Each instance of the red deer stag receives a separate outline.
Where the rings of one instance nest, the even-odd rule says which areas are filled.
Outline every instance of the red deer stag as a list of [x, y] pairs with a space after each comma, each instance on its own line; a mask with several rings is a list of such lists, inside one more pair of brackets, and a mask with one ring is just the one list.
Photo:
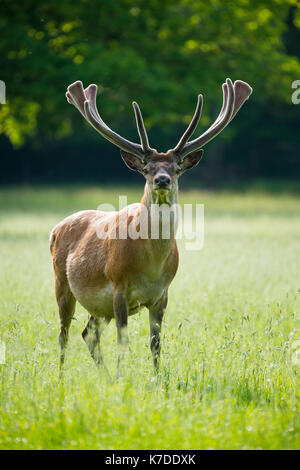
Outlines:
[[[219, 115], [213, 124], [199, 138], [189, 141], [198, 123], [202, 108], [202, 95], [199, 95], [195, 113], [189, 125], [176, 146], [165, 153], [160, 153], [150, 147], [141, 112], [137, 103], [133, 104], [140, 144], [134, 143], [124, 138], [112, 130], [101, 118], [96, 105], [97, 86], [93, 84], [84, 89], [81, 80], [69, 85], [66, 95], [68, 102], [74, 105], [88, 122], [105, 138], [121, 149], [121, 157], [129, 168], [140, 172], [146, 179], [144, 194], [139, 204], [135, 204], [117, 212], [108, 213], [95, 210], [86, 210], [71, 215], [55, 226], [51, 233], [50, 241], [55, 277], [55, 289], [61, 323], [59, 341], [61, 350], [60, 361], [60, 371], [63, 365], [69, 329], [77, 301], [89, 312], [90, 317], [82, 335], [96, 364], [103, 364], [100, 346], [100, 336], [105, 326], [114, 318], [116, 322], [118, 343], [125, 346], [128, 342], [127, 327], [128, 316], [137, 312], [140, 307], [147, 307], [149, 311], [150, 329], [150, 343], [155, 371], [159, 367], [161, 323], [168, 298], [168, 288], [176, 273], [178, 265], [178, 254], [174, 230], [169, 239], [157, 238], [134, 238], [109, 236], [113, 229], [128, 231], [130, 224], [138, 221], [143, 209], [151, 217], [151, 206], [163, 204], [173, 205], [177, 203], [178, 179], [182, 173], [198, 164], [203, 154], [202, 147], [219, 134], [232, 119], [252, 92], [251, 86], [242, 81], [236, 81], [233, 86], [231, 79], [227, 79], [223, 86], [223, 104]], [[105, 226], [106, 236], [99, 237], [98, 230]]]

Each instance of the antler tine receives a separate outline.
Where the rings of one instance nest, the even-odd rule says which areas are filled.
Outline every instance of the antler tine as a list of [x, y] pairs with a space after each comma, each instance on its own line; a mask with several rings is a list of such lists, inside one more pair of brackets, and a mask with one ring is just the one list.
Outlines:
[[248, 83], [245, 82], [240, 80], [236, 80], [234, 83], [235, 100], [233, 114], [232, 112], [231, 120], [232, 120], [244, 103], [249, 97], [251, 94], [253, 90]]
[[223, 130], [233, 118], [252, 92], [252, 88], [245, 82], [238, 80], [233, 85], [231, 80], [228, 77], [222, 86], [223, 92], [223, 104], [219, 115], [212, 125], [199, 137], [190, 142], [185, 143], [179, 152], [177, 150], [179, 143], [174, 149], [181, 159], [185, 157], [192, 152], [202, 147], [211, 140]]
[[218, 117], [217, 118], [213, 124], [211, 125], [209, 129], [210, 129], [216, 126], [220, 121], [223, 117], [225, 111], [227, 107], [228, 99], [228, 88], [227, 83], [223, 83], [222, 85], [223, 97], [223, 101], [221, 110]]
[[230, 120], [233, 111], [234, 101], [234, 92], [233, 85], [230, 79], [226, 79], [226, 83], [228, 91], [228, 95], [224, 92], [224, 101], [227, 101], [224, 108], [222, 115], [218, 117], [211, 127], [199, 137], [190, 142], [185, 145], [181, 153], [181, 158], [183, 158], [195, 150], [200, 148], [215, 137], [218, 133], [222, 131], [225, 126], [227, 125]]
[[[216, 126], [223, 118], [225, 112], [227, 108], [228, 98], [228, 88], [227, 83], [223, 83], [222, 85], [223, 97], [223, 101], [221, 110], [217, 118], [214, 122], [209, 128], [206, 132], [207, 132], [216, 127]], [[230, 121], [232, 119], [232, 115], [231, 117]]]
[[203, 103], [203, 96], [199, 93], [196, 109], [193, 117], [188, 127], [182, 136], [178, 143], [174, 149], [175, 154], [176, 153], [180, 153], [186, 143], [190, 137], [191, 137], [195, 130], [201, 116]]
[[97, 91], [98, 87], [94, 84], [90, 84], [84, 91], [86, 99], [87, 100], [89, 101], [90, 105], [91, 112], [92, 112], [95, 118], [101, 122], [103, 126], [108, 127], [104, 122], [100, 116], [97, 108], [96, 101]]
[[[252, 92], [252, 88], [245, 82], [239, 80], [234, 82], [234, 106], [232, 114], [229, 122], [231, 122], [234, 117], [237, 113], [243, 104], [248, 98]], [[222, 108], [219, 115], [217, 119], [210, 128], [215, 127], [217, 123], [221, 120], [225, 109], [228, 97], [228, 88], [226, 83], [222, 84], [223, 92], [223, 103]]]
[[[252, 89], [247, 83], [240, 80], [234, 81], [234, 105], [232, 114], [230, 119], [227, 124], [232, 121], [232, 120], [239, 110], [243, 104], [248, 98], [252, 92]], [[224, 111], [225, 110], [228, 98], [228, 90], [227, 83], [222, 84], [223, 92], [223, 103], [222, 108], [218, 117], [214, 123], [210, 126], [209, 130], [215, 127], [223, 117]]]
[[[143, 147], [124, 138], [112, 130], [103, 120], [100, 116], [96, 105], [97, 85], [93, 84], [89, 85], [84, 91], [81, 80], [69, 85], [66, 95], [68, 102], [74, 105], [91, 125], [104, 137], [111, 142], [123, 150], [131, 153], [143, 161], [146, 152]], [[148, 152], [151, 150], [149, 146]]]
[[66, 94], [67, 99], [69, 103], [74, 105], [81, 113], [85, 118], [86, 118], [84, 110], [84, 103], [86, 99], [83, 88], [83, 85], [81, 81], [76, 81], [68, 87]]
[[135, 115], [136, 123], [140, 139], [141, 145], [145, 153], [147, 153], [152, 150], [151, 149], [149, 145], [149, 143], [147, 133], [145, 128], [143, 119], [141, 111], [138, 104], [134, 102], [132, 103]]

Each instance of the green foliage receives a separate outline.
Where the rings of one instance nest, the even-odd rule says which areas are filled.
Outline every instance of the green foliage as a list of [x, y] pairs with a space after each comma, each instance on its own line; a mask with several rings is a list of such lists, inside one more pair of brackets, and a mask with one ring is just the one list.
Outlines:
[[128, 127], [129, 105], [133, 98], [141, 102], [147, 126], [157, 125], [165, 129], [181, 122], [188, 122], [193, 111], [197, 94], [203, 91], [206, 103], [202, 123], [207, 123], [212, 109], [221, 102], [221, 83], [227, 76], [247, 81], [254, 87], [256, 99], [264, 103], [271, 99], [275, 102], [290, 102], [291, 82], [300, 77], [300, 63], [297, 57], [288, 55], [282, 43], [282, 37], [286, 30], [286, 20], [291, 7], [295, 6], [294, 27], [299, 28], [299, 3], [295, 0], [257, 1], [243, 0], [227, 1], [215, 0], [208, 2], [201, 0], [103, 0], [47, 2], [0, 0], [0, 61], [1, 79], [6, 82], [8, 105], [0, 107], [0, 131], [9, 137], [14, 146], [21, 146], [29, 136], [55, 139], [64, 137], [84, 124], [71, 107], [67, 105], [64, 95], [67, 85], [80, 78], [85, 84], [97, 81], [102, 95], [99, 105], [106, 119], [114, 124]]
[[[8, 189], [0, 191], [0, 339], [6, 343], [6, 363], [0, 366], [0, 449], [298, 449], [300, 444], [299, 396], [300, 376], [299, 363], [293, 361], [300, 335], [299, 298], [299, 264], [298, 259], [300, 234], [299, 197], [287, 195], [271, 196], [260, 191], [247, 193], [208, 193], [196, 191], [181, 192], [180, 203], [205, 203], [205, 244], [200, 252], [186, 252], [184, 243], [180, 242], [180, 268], [171, 288], [169, 305], [164, 319], [161, 373], [157, 380], [153, 374], [149, 344], [149, 328], [146, 310], [129, 319], [130, 346], [126, 359], [127, 369], [122, 379], [109, 384], [104, 375], [98, 373], [80, 335], [87, 320], [87, 314], [79, 305], [71, 329], [64, 386], [58, 384], [58, 341], [59, 320], [54, 295], [53, 276], [48, 244], [49, 230], [63, 217], [75, 210], [94, 208], [105, 202], [117, 204], [119, 194], [128, 194], [128, 202], [136, 202], [140, 195], [137, 190], [113, 187], [105, 189], [84, 188], [64, 189]], [[110, 372], [115, 373], [117, 354], [115, 325], [113, 321], [103, 335], [103, 353]]]

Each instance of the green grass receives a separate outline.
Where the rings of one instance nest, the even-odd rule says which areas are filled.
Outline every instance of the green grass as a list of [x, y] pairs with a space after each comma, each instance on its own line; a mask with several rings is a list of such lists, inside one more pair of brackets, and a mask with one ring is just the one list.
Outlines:
[[[295, 195], [269, 195], [259, 191], [244, 193], [225, 192], [215, 193], [193, 191], [181, 193], [181, 202], [205, 203], [205, 245], [200, 252], [186, 251], [184, 243], [180, 242], [180, 268], [170, 290], [170, 299], [164, 322], [161, 373], [157, 380], [153, 374], [149, 343], [148, 314], [144, 311], [129, 320], [130, 347], [126, 358], [127, 370], [121, 379], [110, 384], [96, 369], [81, 338], [81, 332], [87, 320], [87, 313], [78, 305], [72, 328], [67, 355], [64, 385], [58, 383], [58, 341], [59, 322], [54, 294], [52, 268], [48, 244], [49, 230], [63, 217], [77, 210], [96, 207], [103, 202], [116, 203], [118, 194], [128, 194], [128, 202], [137, 201], [142, 191], [128, 188], [107, 188], [29, 189], [2, 189], [0, 195], [0, 338], [6, 345], [6, 363], [0, 366], [0, 449], [11, 449], [295, 449], [300, 447], [299, 399], [300, 395], [300, 367], [295, 362], [297, 340], [300, 336], [299, 264], [300, 242], [300, 198]], [[103, 335], [103, 350], [107, 365], [114, 375], [116, 370], [116, 331], [113, 321]]]

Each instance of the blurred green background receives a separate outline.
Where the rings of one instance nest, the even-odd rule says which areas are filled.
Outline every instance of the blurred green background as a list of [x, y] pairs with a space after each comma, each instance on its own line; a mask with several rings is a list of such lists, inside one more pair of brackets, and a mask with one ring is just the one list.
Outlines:
[[[300, 4], [293, 0], [211, 0], [109, 0], [14, 1], [0, 0], [0, 79], [6, 83], [7, 99], [0, 107], [0, 340], [6, 344], [6, 363], [0, 366], [0, 449], [92, 449], [300, 449], [300, 375], [299, 362], [300, 321], [299, 256], [300, 251], [299, 130], [300, 105], [292, 104], [293, 84], [300, 79]], [[127, 194], [129, 204], [141, 198], [143, 178], [123, 165], [118, 149], [98, 135], [65, 99], [66, 86], [78, 79], [99, 85], [98, 107], [106, 123], [125, 137], [138, 141], [131, 101], [137, 100], [142, 109], [151, 145], [162, 152], [174, 146], [194, 113], [198, 92], [204, 95], [203, 115], [197, 133], [203, 132], [217, 116], [222, 103], [221, 83], [228, 77], [249, 82], [254, 92], [227, 129], [205, 147], [205, 156], [198, 167], [182, 176], [180, 204], [205, 203], [205, 244], [202, 251], [188, 251], [179, 239], [180, 267], [170, 291], [170, 300], [164, 322], [161, 375], [154, 380], [148, 340], [149, 328], [145, 311], [129, 321], [130, 344], [126, 377], [109, 385], [97, 371], [80, 336], [88, 315], [79, 305], [71, 329], [64, 387], [57, 387], [59, 325], [48, 242], [50, 229], [69, 213], [107, 203], [117, 205], [118, 194]], [[111, 324], [103, 336], [104, 357], [113, 376], [117, 365], [115, 324]]]
[[0, 105], [0, 143], [1, 165], [0, 182], [4, 184], [126, 182], [139, 181], [139, 176], [129, 171], [121, 161], [117, 149], [92, 130], [75, 109], [65, 99], [66, 87], [79, 78], [84, 84], [97, 83], [99, 87], [98, 106], [105, 121], [118, 132], [128, 138], [138, 141], [131, 102], [137, 100], [142, 108], [151, 145], [163, 152], [175, 145], [193, 113], [198, 92], [204, 94], [204, 109], [198, 133], [203, 132], [217, 115], [222, 101], [221, 85], [227, 76], [246, 81], [255, 89], [252, 96], [229, 127], [212, 143], [207, 146], [202, 164], [184, 178], [185, 184], [207, 187], [263, 181], [267, 184], [297, 186], [300, 170], [298, 127], [300, 114], [300, 105], [291, 104], [292, 82], [300, 79], [300, 4], [295, 0], [212, 0], [208, 2], [203, 0], [63, 0], [59, 2], [24, 0], [20, 2], [0, 0], [0, 77], [6, 84], [7, 103]]

